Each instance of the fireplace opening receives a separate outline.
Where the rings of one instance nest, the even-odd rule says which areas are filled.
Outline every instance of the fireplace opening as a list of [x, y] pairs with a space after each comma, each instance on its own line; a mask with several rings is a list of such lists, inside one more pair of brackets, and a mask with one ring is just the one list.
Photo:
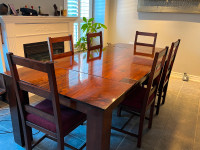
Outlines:
[[[45, 42], [30, 43], [24, 44], [24, 54], [26, 58], [28, 58], [40, 61], [49, 61], [50, 59], [49, 51], [48, 49], [48, 45], [47, 41], [43, 41]], [[64, 42], [61, 42], [57, 43], [53, 43], [53, 48], [54, 54], [56, 54], [63, 53], [64, 51]]]

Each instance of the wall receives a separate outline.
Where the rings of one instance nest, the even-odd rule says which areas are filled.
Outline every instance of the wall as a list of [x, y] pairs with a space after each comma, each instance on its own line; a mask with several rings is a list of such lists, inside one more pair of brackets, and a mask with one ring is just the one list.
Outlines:
[[31, 8], [31, 6], [33, 6], [35, 10], [39, 11], [38, 6], [41, 6], [41, 12], [47, 14], [52, 15], [54, 14], [54, 10], [53, 5], [56, 4], [59, 10], [61, 5], [63, 8], [64, 2], [64, 0], [0, 0], [0, 4], [2, 3], [9, 4], [13, 4], [16, 10], [17, 9], [18, 9], [25, 6], [26, 5], [29, 7], [27, 8]]
[[179, 37], [181, 40], [181, 42], [174, 66], [173, 71], [182, 73], [185, 72], [192, 75], [200, 76], [200, 71], [199, 67], [200, 63], [200, 43], [199, 45], [200, 37], [200, 14], [186, 14], [164, 13], [137, 13], [137, 0], [110, 0], [110, 5], [109, 26], [108, 42], [117, 43], [121, 42], [126, 43], [133, 42], [134, 40], [136, 30], [142, 31], [153, 32], [158, 32], [157, 46], [160, 47], [170, 46], [172, 41], [176, 41]]
[[[109, 8], [110, 8], [109, 6], [110, 0], [94, 0], [93, 3], [93, 17], [95, 18], [95, 22], [101, 23], [106, 25], [108, 28], [109, 23]], [[105, 46], [107, 45], [108, 37], [108, 29], [107, 30], [103, 30], [104, 35], [103, 37], [104, 41], [103, 39], [103, 45]]]

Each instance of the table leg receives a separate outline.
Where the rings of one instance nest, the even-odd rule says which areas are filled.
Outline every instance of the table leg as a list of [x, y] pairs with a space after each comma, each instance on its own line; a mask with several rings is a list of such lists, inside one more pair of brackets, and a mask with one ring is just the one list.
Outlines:
[[111, 125], [112, 115], [112, 111], [106, 111], [98, 109], [93, 109], [87, 113], [87, 139], [86, 146], [87, 150], [109, 150], [110, 148], [110, 143]]
[[4, 75], [4, 77], [6, 89], [7, 96], [9, 104], [11, 117], [13, 130], [14, 139], [17, 144], [21, 146], [24, 146], [25, 143], [24, 142], [23, 129], [22, 128], [21, 119], [18, 106], [17, 104], [16, 95], [14, 91], [14, 89], [12, 85], [12, 78], [10, 76]]

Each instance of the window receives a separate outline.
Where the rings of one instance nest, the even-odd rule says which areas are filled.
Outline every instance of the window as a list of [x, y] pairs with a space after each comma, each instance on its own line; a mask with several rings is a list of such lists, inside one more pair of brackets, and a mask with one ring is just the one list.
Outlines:
[[92, 0], [64, 0], [65, 4], [65, 9], [67, 9], [68, 15], [68, 17], [78, 17], [74, 24], [74, 36], [73, 34], [74, 39], [74, 43], [75, 45], [78, 40], [83, 34], [81, 31], [81, 27], [83, 23], [82, 18], [85, 17], [88, 19], [92, 17]]

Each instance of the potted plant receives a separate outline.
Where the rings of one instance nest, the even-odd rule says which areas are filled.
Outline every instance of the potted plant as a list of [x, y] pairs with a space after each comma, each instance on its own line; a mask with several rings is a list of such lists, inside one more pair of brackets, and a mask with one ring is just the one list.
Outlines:
[[107, 29], [107, 28], [104, 24], [98, 23], [93, 23], [94, 19], [95, 18], [91, 18], [87, 20], [86, 17], [83, 17], [84, 24], [82, 25], [81, 29], [83, 34], [81, 38], [78, 41], [75, 46], [75, 48], [76, 48], [80, 51], [86, 51], [87, 49], [87, 33], [94, 33], [98, 32], [98, 30], [102, 28]]

